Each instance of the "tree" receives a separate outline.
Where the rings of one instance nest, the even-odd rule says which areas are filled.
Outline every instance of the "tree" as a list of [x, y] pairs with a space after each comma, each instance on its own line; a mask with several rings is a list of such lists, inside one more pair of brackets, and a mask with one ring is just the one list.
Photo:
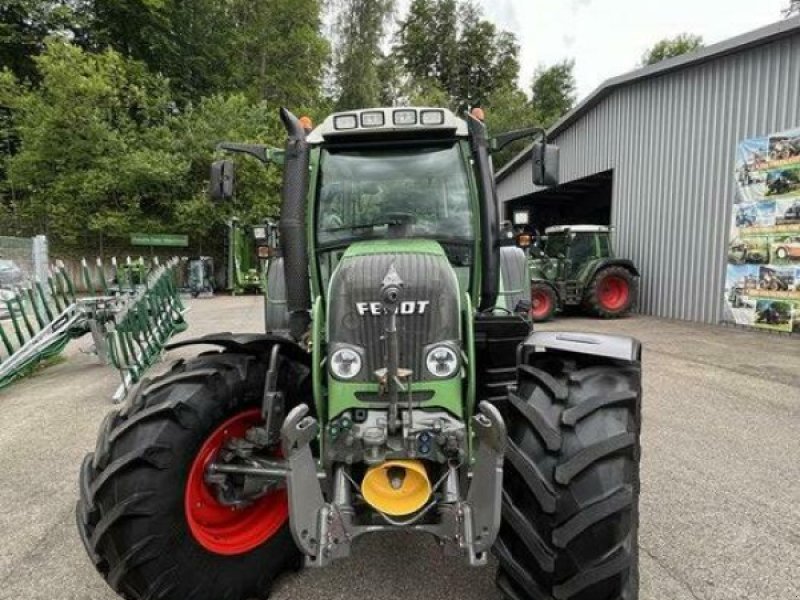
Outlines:
[[494, 24], [484, 19], [479, 5], [471, 1], [441, 0], [413, 0], [406, 19], [400, 25], [395, 48], [409, 79], [408, 88], [443, 90], [449, 97], [449, 105], [458, 111], [485, 104], [495, 90], [516, 86], [519, 69], [518, 57], [519, 47], [513, 34], [497, 30]]
[[[0, 221], [0, 234], [47, 234], [55, 248], [90, 248], [102, 236], [124, 242], [129, 234], [142, 231], [187, 233], [195, 240], [212, 237], [213, 230], [234, 214], [249, 223], [277, 215], [281, 173], [250, 160], [237, 161], [237, 196], [234, 202], [213, 206], [205, 197], [206, 181], [216, 142], [227, 139], [253, 142], [278, 141], [283, 135], [276, 108], [263, 102], [253, 103], [244, 94], [210, 96], [179, 111], [173, 103], [167, 80], [148, 71], [142, 63], [128, 59], [112, 50], [92, 54], [63, 41], [50, 41], [41, 55], [35, 59], [41, 82], [37, 87], [17, 82], [8, 71], [0, 72], [0, 103], [13, 111], [15, 130], [20, 142], [19, 151], [6, 160], [10, 177], [0, 184], [0, 214], [14, 217]], [[14, 197], [8, 185], [14, 181]]]
[[96, 51], [111, 47], [126, 56], [142, 61], [153, 71], [167, 77], [180, 104], [219, 92], [242, 91], [255, 101], [263, 99], [277, 103], [308, 105], [319, 100], [319, 86], [323, 68], [330, 48], [320, 33], [322, 0], [272, 0], [268, 3], [249, 0], [191, 0], [95, 0], [87, 10], [93, 27], [83, 43], [85, 48]]
[[784, 17], [789, 18], [796, 15], [800, 15], [800, 0], [790, 0], [790, 5], [783, 11]]
[[665, 39], [658, 42], [653, 47], [646, 51], [642, 58], [642, 66], [652, 65], [664, 60], [682, 55], [696, 50], [704, 46], [703, 37], [684, 33], [672, 38]]
[[576, 85], [574, 75], [574, 60], [565, 60], [561, 62], [546, 68], [541, 67], [537, 69], [532, 85], [532, 97], [531, 104], [534, 121], [540, 126], [548, 128], [574, 107]]
[[[525, 93], [517, 87], [508, 87], [495, 90], [485, 104], [486, 125], [492, 135], [531, 126], [537, 123], [537, 117], [529, 99]], [[531, 140], [523, 140], [511, 144], [499, 152], [493, 154], [493, 160], [496, 171], [500, 169], [512, 158], [529, 144]]]
[[353, 109], [374, 106], [379, 103], [382, 92], [382, 83], [379, 77], [379, 66], [383, 58], [381, 46], [386, 34], [386, 26], [394, 11], [394, 0], [339, 0], [339, 10], [336, 20], [335, 28], [337, 40], [335, 46], [335, 55], [337, 59], [334, 65], [337, 91], [336, 106], [338, 110]]
[[234, 18], [231, 46], [227, 60], [233, 66], [233, 79], [224, 89], [235, 92], [242, 92], [255, 101], [263, 100], [273, 104], [309, 108], [319, 103], [321, 96], [321, 84], [324, 67], [330, 52], [329, 44], [321, 34], [322, 0], [273, 0], [269, 2], [254, 2], [250, 0], [234, 0], [231, 11]]
[[0, 5], [0, 65], [9, 69], [21, 80], [35, 80], [37, 76], [34, 59], [44, 48], [45, 40], [49, 35], [60, 33], [72, 38], [80, 36], [84, 26], [83, 11], [84, 0], [5, 0]]
[[28, 229], [28, 233], [48, 233], [55, 243], [78, 244], [86, 241], [87, 230], [113, 228], [134, 224], [158, 230], [168, 214], [168, 203], [181, 168], [180, 159], [174, 151], [171, 137], [164, 124], [170, 116], [168, 87], [163, 79], [148, 73], [142, 64], [127, 60], [113, 51], [90, 55], [62, 41], [50, 41], [42, 54], [34, 59], [42, 82], [36, 87], [6, 81], [0, 102], [11, 108], [22, 147], [8, 162], [9, 177], [14, 183], [18, 222]]

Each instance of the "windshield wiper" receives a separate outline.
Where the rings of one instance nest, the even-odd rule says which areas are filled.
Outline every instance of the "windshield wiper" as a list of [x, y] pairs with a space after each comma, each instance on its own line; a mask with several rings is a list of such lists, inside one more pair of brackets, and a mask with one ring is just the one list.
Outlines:
[[388, 216], [386, 217], [367, 224], [361, 224], [322, 229], [321, 231], [327, 233], [355, 230], [367, 229], [379, 226], [385, 226], [411, 224], [411, 219], [406, 220], [397, 216]]

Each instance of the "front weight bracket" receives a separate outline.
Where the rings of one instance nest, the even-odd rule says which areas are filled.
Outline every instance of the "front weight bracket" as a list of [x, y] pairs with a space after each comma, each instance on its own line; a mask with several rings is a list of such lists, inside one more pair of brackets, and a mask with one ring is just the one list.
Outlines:
[[296, 544], [312, 564], [321, 558], [320, 543], [321, 538], [320, 517], [326, 504], [324, 500], [317, 473], [317, 467], [309, 444], [317, 437], [318, 427], [317, 420], [308, 415], [309, 409], [307, 405], [301, 404], [292, 409], [287, 416], [281, 429], [282, 450], [288, 464], [288, 469], [286, 477], [291, 531]]

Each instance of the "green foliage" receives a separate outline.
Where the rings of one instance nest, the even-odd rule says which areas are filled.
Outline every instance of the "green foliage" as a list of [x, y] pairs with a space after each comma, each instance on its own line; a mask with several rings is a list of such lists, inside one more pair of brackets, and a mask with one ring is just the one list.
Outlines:
[[651, 65], [670, 58], [676, 57], [696, 50], [703, 47], [703, 37], [685, 33], [672, 38], [665, 39], [658, 42], [643, 55], [641, 64], [644, 66]]
[[[486, 124], [490, 134], [497, 134], [527, 127], [539, 123], [537, 116], [529, 100], [524, 92], [516, 87], [506, 87], [497, 90], [490, 96], [485, 105]], [[522, 140], [511, 144], [501, 151], [493, 155], [494, 166], [498, 170], [529, 144], [530, 140]]]
[[[324, 66], [330, 51], [329, 44], [321, 34], [321, 18], [322, 0], [272, 0], [268, 2], [254, 2], [250, 0], [232, 0], [230, 13], [234, 23], [226, 34], [230, 42], [223, 46], [224, 51], [223, 63], [211, 66], [218, 69], [225, 65], [232, 70], [231, 80], [221, 89], [244, 92], [250, 100], [265, 100], [274, 106], [311, 107], [321, 102], [320, 89]], [[209, 91], [198, 90], [196, 95], [207, 95]], [[220, 5], [218, 1], [211, 0], [213, 4]]]
[[16, 216], [12, 221], [20, 231], [5, 231], [9, 225], [0, 228], [6, 233], [46, 232], [56, 246], [89, 246], [97, 234], [119, 239], [139, 231], [188, 233], [203, 238], [232, 214], [254, 221], [276, 213], [279, 175], [249, 161], [240, 164], [236, 204], [213, 206], [205, 198], [205, 183], [215, 144], [222, 139], [261, 141], [280, 138], [280, 127], [275, 110], [262, 103], [253, 104], [243, 95], [211, 96], [179, 113], [170, 96], [166, 79], [148, 72], [143, 64], [126, 59], [112, 49], [93, 55], [65, 42], [51, 41], [36, 62], [42, 80], [38, 87], [17, 84], [7, 70], [0, 79], [0, 102], [13, 108], [16, 131], [24, 144], [9, 160], [3, 207]]
[[336, 110], [344, 110], [368, 107], [378, 105], [382, 95], [382, 84], [379, 74], [382, 57], [381, 44], [385, 36], [385, 27], [394, 11], [394, 0], [338, 0], [338, 14], [335, 27], [337, 36], [335, 69], [337, 85]]
[[84, 24], [82, 9], [85, 0], [5, 0], [0, 5], [0, 66], [7, 68], [22, 80], [36, 80], [38, 76], [33, 59], [43, 50], [45, 39], [51, 34], [61, 34], [76, 37], [80, 37]]
[[409, 85], [410, 89], [441, 90], [449, 97], [447, 104], [460, 111], [485, 104], [494, 91], [499, 89], [515, 87], [519, 70], [518, 54], [519, 47], [513, 34], [497, 30], [494, 24], [484, 19], [480, 7], [472, 1], [442, 0], [413, 0], [406, 21], [401, 22], [396, 50], [411, 81]]
[[575, 91], [576, 85], [573, 72], [574, 60], [566, 60], [549, 67], [537, 69], [532, 86], [532, 106], [535, 122], [543, 127], [547, 128], [554, 124], [558, 119], [572, 109], [575, 102]]
[[[565, 63], [537, 73], [532, 102], [517, 85], [519, 48], [516, 39], [484, 18], [476, 0], [414, 0], [404, 23], [394, 23], [395, 0], [120, 0], [4, 0], [0, 10], [0, 234], [27, 235], [46, 233], [56, 248], [88, 249], [124, 243], [132, 232], [187, 233], [195, 246], [202, 242], [208, 247], [220, 241], [219, 228], [233, 214], [249, 224], [277, 215], [281, 172], [248, 159], [237, 159], [236, 200], [221, 205], [210, 203], [205, 193], [215, 145], [223, 140], [280, 144], [284, 134], [276, 109], [282, 104], [319, 122], [330, 110], [382, 105], [443, 105], [458, 111], [484, 105], [492, 134], [537, 123], [548, 124], [571, 107], [574, 93], [571, 64]], [[334, 56], [323, 32], [322, 8], [332, 10]], [[495, 164], [502, 167], [521, 143], [495, 156]], [[394, 43], [393, 52], [385, 55], [387, 40]]]

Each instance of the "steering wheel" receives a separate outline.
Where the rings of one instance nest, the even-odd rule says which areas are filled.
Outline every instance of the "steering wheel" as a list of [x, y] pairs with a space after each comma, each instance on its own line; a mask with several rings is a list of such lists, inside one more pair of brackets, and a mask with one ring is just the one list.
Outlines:
[[382, 221], [389, 225], [414, 225], [417, 221], [417, 217], [414, 213], [400, 212], [394, 212], [392, 213], [387, 213]]

